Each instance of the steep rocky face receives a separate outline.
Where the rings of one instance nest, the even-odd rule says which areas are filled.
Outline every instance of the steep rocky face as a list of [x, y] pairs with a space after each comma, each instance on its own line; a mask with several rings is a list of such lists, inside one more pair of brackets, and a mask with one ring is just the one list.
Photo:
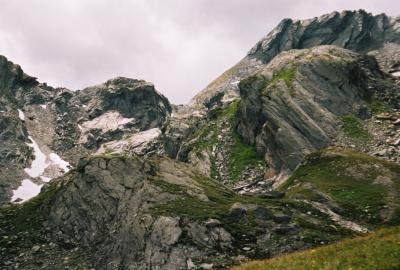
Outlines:
[[[168, 100], [154, 89], [153, 85], [144, 81], [125, 78], [118, 78], [112, 79], [103, 84], [75, 92], [64, 88], [53, 88], [37, 82], [35, 78], [26, 75], [19, 66], [1, 56], [0, 61], [0, 108], [1, 142], [0, 149], [1, 157], [0, 164], [1, 185], [0, 202], [7, 203], [19, 187], [23, 194], [25, 180], [37, 190], [50, 179], [61, 175], [67, 171], [69, 164], [75, 164], [80, 156], [96, 152], [131, 152], [143, 155], [153, 152], [163, 152], [162, 144], [159, 139], [161, 132], [171, 112], [171, 106]], [[137, 132], [153, 129], [153, 133], [134, 136]]]
[[87, 106], [88, 118], [93, 119], [103, 114], [108, 111], [116, 111], [126, 118], [134, 118], [137, 123], [139, 129], [143, 130], [162, 126], [171, 111], [171, 106], [166, 98], [155, 90], [154, 85], [145, 81], [119, 77], [112, 79], [101, 85], [87, 88], [79, 92], [78, 99]]
[[372, 79], [380, 81], [383, 77], [373, 59], [367, 58], [333, 46], [327, 46], [304, 50], [290, 51], [279, 55], [260, 73], [241, 82], [240, 87], [242, 100], [238, 112], [238, 131], [248, 143], [255, 144], [259, 152], [265, 154], [265, 158], [271, 167], [279, 173], [294, 170], [307, 154], [328, 146], [336, 135], [338, 131], [339, 117], [350, 114], [354, 114], [363, 117], [369, 114], [366, 101], [370, 99], [373, 93], [370, 91]]
[[269, 34], [255, 45], [247, 55], [262, 60], [263, 63], [268, 63], [277, 55], [281, 52], [293, 49], [299, 49], [310, 48], [321, 45], [333, 45], [362, 53], [366, 53], [383, 47], [385, 43], [399, 43], [400, 39], [400, 18], [392, 18], [382, 14], [374, 16], [362, 10], [357, 11], [351, 11], [335, 12], [311, 19], [300, 21], [294, 21], [290, 19], [285, 19]]
[[392, 17], [382, 14], [375, 16], [362, 10], [352, 11], [335, 12], [306, 20], [299, 20], [285, 19], [265, 37], [259, 41], [239, 63], [224, 73], [192, 99], [191, 104], [200, 107], [208, 107], [217, 101], [228, 100], [232, 98], [238, 98], [238, 82], [258, 72], [276, 56], [282, 52], [294, 49], [301, 49], [310, 48], [321, 45], [333, 45], [364, 54], [370, 52], [375, 55], [381, 66], [386, 72], [395, 71], [398, 67], [398, 49], [393, 49], [400, 45], [400, 17]]
[[166, 122], [171, 112], [171, 106], [168, 100], [154, 89], [154, 85], [144, 81], [119, 77], [108, 81], [101, 85], [87, 88], [79, 92], [76, 98], [83, 104], [85, 115], [77, 120], [81, 129], [79, 141], [87, 148], [92, 149], [97, 149], [102, 143], [117, 140], [121, 140], [124, 135], [130, 134], [154, 128], [162, 129]]
[[238, 131], [248, 144], [255, 144], [258, 152], [265, 155], [265, 159], [275, 173], [270, 173], [274, 175], [283, 174], [285, 177], [296, 168], [306, 155], [332, 144], [339, 132], [338, 128], [343, 116], [354, 115], [358, 118], [365, 119], [372, 115], [373, 103], [379, 93], [387, 91], [398, 92], [398, 88], [394, 81], [389, 79], [386, 81], [375, 60], [334, 46], [320, 46], [305, 50], [294, 50], [283, 53], [273, 59], [259, 74], [242, 81], [240, 85], [241, 100], [238, 111]]
[[23, 170], [29, 162], [31, 158], [31, 151], [26, 144], [28, 137], [27, 130], [19, 118], [12, 115], [8, 115], [4, 110], [0, 114], [0, 174], [0, 204], [5, 203], [9, 201], [10, 191], [18, 187], [18, 183], [13, 179], [22, 179], [24, 175]]
[[1, 95], [0, 100], [2, 102], [2, 106], [6, 106], [8, 101], [17, 101], [17, 96], [22, 96], [27, 94], [24, 88], [33, 88], [39, 85], [35, 78], [31, 77], [27, 75], [22, 71], [21, 67], [9, 61], [4, 56], [0, 56], [0, 91]]
[[48, 88], [44, 85], [38, 83], [36, 79], [25, 74], [19, 66], [12, 63], [2, 56], [0, 56], [0, 204], [8, 202], [12, 194], [11, 190], [16, 189], [19, 185], [19, 183], [26, 175], [23, 169], [28, 167], [33, 159], [33, 149], [26, 144], [30, 143], [29, 134], [25, 124], [26, 118], [22, 110], [22, 106], [42, 102], [48, 95]]

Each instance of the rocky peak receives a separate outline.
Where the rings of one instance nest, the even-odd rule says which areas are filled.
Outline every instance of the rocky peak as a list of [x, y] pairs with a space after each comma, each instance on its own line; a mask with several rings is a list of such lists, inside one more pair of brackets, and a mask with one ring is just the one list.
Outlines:
[[400, 69], [392, 59], [400, 59], [397, 52], [400, 41], [400, 17], [390, 17], [384, 14], [374, 15], [363, 10], [353, 11], [334, 12], [310, 19], [302, 20], [284, 19], [266, 36], [257, 43], [240, 62], [222, 74], [192, 99], [191, 105], [206, 109], [216, 101], [230, 100], [239, 98], [238, 82], [258, 72], [276, 56], [281, 52], [296, 49], [303, 49], [321, 45], [333, 45], [360, 53], [373, 53], [382, 69], [387, 72], [396, 71]]
[[[83, 90], [79, 93], [78, 97], [88, 108], [89, 118], [94, 118], [108, 111], [117, 111], [124, 117], [141, 119], [142, 123], [142, 129], [158, 127], [166, 118], [172, 110], [169, 101], [163, 95], [156, 91], [153, 84], [142, 80], [138, 80], [120, 77], [109, 80], [103, 84], [87, 88]], [[143, 117], [143, 114], [147, 114], [150, 118]], [[151, 116], [158, 119], [150, 119]]]
[[39, 84], [36, 80], [36, 78], [30, 76], [24, 73], [20, 66], [15, 64], [7, 59], [6, 57], [0, 55], [0, 101], [6, 98], [10, 99], [10, 98], [14, 100], [18, 90], [25, 87], [31, 87], [35, 86]]
[[0, 76], [0, 88], [2, 89], [7, 88], [11, 88], [16, 85], [18, 84], [37, 83], [36, 78], [30, 76], [24, 73], [20, 66], [10, 61], [5, 57], [0, 55], [0, 71], [1, 69]]
[[299, 21], [299, 20], [285, 19], [263, 39], [261, 40], [249, 51], [248, 56], [256, 58], [267, 63], [280, 52], [292, 49], [298, 49], [309, 48], [320, 45], [333, 45], [362, 53], [381, 48], [385, 42], [389, 42], [400, 43], [400, 33], [398, 30], [399, 18], [391, 18], [384, 14], [380, 14], [375, 16], [362, 10], [357, 11], [351, 11], [335, 12], [311, 19]]

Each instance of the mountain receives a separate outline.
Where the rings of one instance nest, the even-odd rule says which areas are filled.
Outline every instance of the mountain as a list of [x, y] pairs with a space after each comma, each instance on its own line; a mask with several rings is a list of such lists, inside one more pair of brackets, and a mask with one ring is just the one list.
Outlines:
[[284, 20], [270, 33], [256, 44], [239, 63], [224, 73], [185, 105], [173, 105], [147, 81], [118, 77], [98, 85], [75, 91], [63, 88], [53, 88], [24, 73], [21, 67], [0, 56], [0, 224], [0, 269], [222, 269], [251, 259], [261, 259], [334, 242], [346, 237], [366, 233], [383, 226], [400, 225], [400, 132], [400, 18], [389, 17], [384, 14], [375, 16], [362, 10], [337, 12], [304, 21]]
[[370, 53], [374, 54], [386, 72], [397, 72], [399, 68], [397, 64], [400, 56], [396, 53], [399, 49], [400, 27], [400, 17], [389, 17], [383, 13], [375, 16], [362, 10], [357, 11], [351, 11], [335, 12], [318, 17], [306, 20], [299, 20], [285, 19], [265, 37], [258, 42], [239, 63], [224, 73], [193, 98], [191, 104], [197, 104], [200, 106], [209, 106], [210, 102], [217, 99], [227, 99], [238, 96], [238, 81], [246, 78], [253, 74], [257, 73], [276, 56], [282, 52], [294, 49], [306, 49], [321, 45], [332, 45], [365, 54]]

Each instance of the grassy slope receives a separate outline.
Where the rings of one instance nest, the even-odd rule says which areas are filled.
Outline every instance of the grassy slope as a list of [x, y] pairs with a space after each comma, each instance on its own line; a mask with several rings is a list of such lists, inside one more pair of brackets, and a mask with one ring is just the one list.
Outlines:
[[[279, 189], [286, 191], [288, 198], [296, 198], [319, 202], [321, 198], [315, 190], [328, 194], [342, 209], [342, 215], [372, 228], [381, 227], [384, 222], [380, 216], [380, 212], [387, 208], [387, 196], [391, 189], [398, 193], [400, 189], [400, 165], [388, 162], [363, 154], [336, 148], [329, 148], [315, 153], [308, 156], [305, 161]], [[400, 216], [399, 201], [398, 197], [389, 199], [398, 207], [390, 220], [386, 221], [386, 224], [398, 225], [397, 227], [385, 228], [379, 230], [366, 236], [348, 239], [329, 245], [273, 258], [268, 260], [250, 262], [233, 268], [233, 270], [254, 270], [258, 269], [281, 270], [324, 269], [328, 270], [341, 269], [351, 270], [360, 269], [365, 270], [386, 269], [391, 270], [400, 269]], [[373, 181], [380, 175], [391, 179], [391, 186], [386, 186]]]
[[[374, 227], [382, 224], [383, 220], [381, 216], [382, 211], [387, 208], [389, 192], [395, 192], [400, 193], [400, 165], [388, 162], [363, 154], [341, 149], [328, 149], [311, 154], [306, 160], [280, 188], [282, 191], [286, 191], [288, 197], [295, 198], [318, 201], [318, 197], [314, 190], [303, 184], [308, 183], [318, 190], [330, 196], [343, 210], [342, 215], [357, 222]], [[391, 198], [392, 207], [397, 207], [391, 220], [385, 222], [397, 225], [400, 220], [400, 201], [397, 195], [397, 198]], [[374, 182], [378, 176], [383, 176], [391, 179], [390, 185]]]
[[400, 227], [395, 227], [380, 230], [367, 236], [344, 240], [334, 244], [326, 246], [274, 258], [269, 260], [252, 262], [236, 267], [231, 270], [254, 270], [258, 269], [279, 270], [300, 270], [304, 269], [333, 270], [337, 269], [356, 270], [391, 270], [400, 269]]

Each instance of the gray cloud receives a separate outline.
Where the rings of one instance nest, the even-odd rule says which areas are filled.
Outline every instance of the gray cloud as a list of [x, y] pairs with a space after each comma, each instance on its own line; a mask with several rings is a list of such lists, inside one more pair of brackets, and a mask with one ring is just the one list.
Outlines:
[[54, 86], [63, 86], [73, 89], [81, 89], [87, 86], [100, 83], [115, 76], [124, 76], [149, 80], [174, 103], [184, 103], [225, 70], [241, 59], [245, 54], [260, 38], [268, 33], [281, 19], [289, 17], [299, 19], [317, 16], [334, 10], [355, 9], [363, 8], [372, 13], [385, 12], [390, 15], [400, 15], [400, 5], [397, 0], [305, 0], [301, 1], [285, 0], [276, 1], [264, 0], [110, 0], [31, 0], [0, 0], [0, 54], [21, 65], [27, 73]]

